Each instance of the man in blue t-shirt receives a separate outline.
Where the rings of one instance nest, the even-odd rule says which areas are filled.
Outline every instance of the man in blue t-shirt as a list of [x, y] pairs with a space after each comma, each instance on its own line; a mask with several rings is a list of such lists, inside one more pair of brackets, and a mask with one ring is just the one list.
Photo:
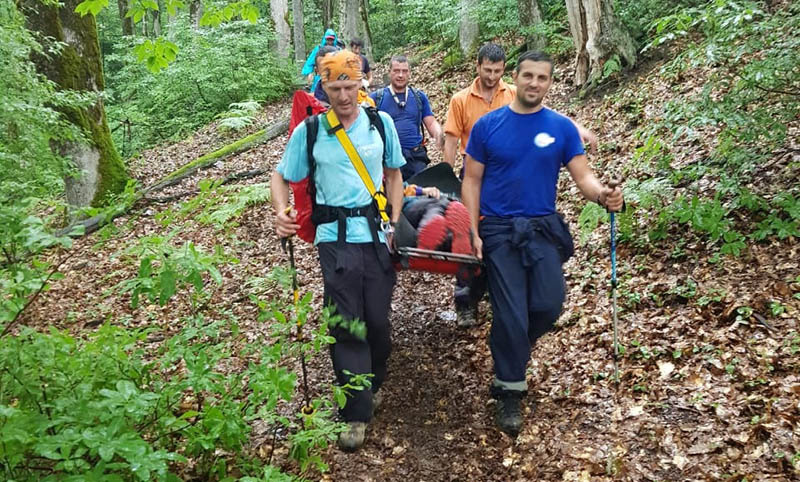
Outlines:
[[423, 92], [409, 87], [410, 71], [408, 59], [402, 55], [394, 55], [390, 61], [390, 85], [370, 94], [376, 104], [376, 108], [389, 114], [394, 121], [407, 164], [401, 169], [404, 181], [423, 170], [430, 162], [424, 142], [423, 125], [439, 148], [443, 145], [443, 130], [431, 111], [429, 100]]
[[[399, 218], [403, 200], [403, 183], [399, 168], [405, 163], [393, 123], [388, 115], [379, 112], [374, 124], [367, 112], [358, 105], [358, 94], [362, 77], [360, 60], [353, 52], [342, 50], [321, 58], [321, 81], [339, 124], [329, 122], [328, 114], [318, 116], [319, 125], [312, 150], [315, 168], [313, 179], [316, 187], [316, 203], [312, 217], [316, 225], [316, 239], [323, 280], [325, 305], [331, 304], [344, 321], [360, 320], [366, 329], [366, 336], [350, 330], [348, 322], [330, 326], [330, 332], [337, 342], [331, 346], [331, 357], [337, 381], [340, 385], [353, 384], [353, 376], [372, 374], [370, 389], [347, 390], [346, 403], [340, 412], [348, 427], [339, 437], [339, 446], [346, 450], [355, 450], [364, 443], [366, 428], [373, 415], [377, 394], [387, 375], [387, 364], [391, 348], [389, 310], [396, 275], [390, 261], [386, 236], [375, 220], [380, 219], [372, 195], [365, 185], [337, 135], [342, 129], [357, 152], [374, 185], [379, 187], [384, 180], [385, 192], [391, 206], [391, 223]], [[289, 182], [298, 182], [310, 175], [307, 141], [307, 124], [301, 123], [293, 131], [282, 159], [271, 178], [272, 201], [276, 212], [276, 232], [281, 237], [293, 236], [299, 228], [295, 210], [289, 210]], [[386, 146], [382, 141], [377, 122], [382, 122]]]
[[489, 391], [497, 401], [495, 419], [499, 429], [515, 437], [522, 427], [521, 400], [527, 391], [525, 374], [532, 347], [538, 338], [551, 329], [560, 314], [565, 296], [565, 282], [561, 266], [573, 253], [572, 240], [565, 222], [556, 211], [556, 187], [560, 169], [565, 166], [584, 197], [616, 212], [623, 207], [622, 190], [602, 185], [590, 168], [576, 127], [569, 119], [543, 106], [542, 101], [552, 83], [552, 62], [545, 54], [530, 51], [520, 55], [513, 77], [518, 93], [510, 105], [485, 114], [473, 127], [466, 150], [466, 172], [462, 187], [462, 197], [469, 211], [473, 232], [478, 233], [473, 239], [473, 253], [485, 262], [493, 314], [490, 342], [495, 374]]

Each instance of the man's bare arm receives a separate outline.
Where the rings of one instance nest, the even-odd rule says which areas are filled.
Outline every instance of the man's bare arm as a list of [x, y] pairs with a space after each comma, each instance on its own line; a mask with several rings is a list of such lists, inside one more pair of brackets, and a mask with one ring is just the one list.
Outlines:
[[433, 138], [438, 149], [442, 149], [444, 144], [443, 131], [440, 125], [434, 116], [429, 115], [423, 118], [423, 123], [430, 136]]
[[443, 158], [444, 162], [448, 163], [451, 167], [455, 168], [456, 153], [458, 148], [459, 139], [458, 137], [448, 133], [445, 133], [444, 147], [443, 152]]
[[574, 157], [567, 165], [567, 169], [581, 192], [588, 201], [597, 202], [612, 211], [618, 211], [622, 208], [623, 200], [621, 189], [618, 186], [613, 189], [601, 183], [589, 166], [586, 155], [582, 154]]
[[296, 211], [286, 212], [289, 205], [289, 184], [277, 170], [272, 172], [271, 183], [271, 197], [273, 206], [276, 211], [276, 231], [279, 237], [286, 237], [294, 235], [300, 227], [296, 221]]
[[473, 245], [473, 253], [478, 259], [482, 259], [482, 241], [478, 234], [478, 230], [480, 211], [480, 193], [485, 166], [467, 154], [465, 160], [465, 175], [462, 184], [461, 196], [470, 216], [470, 222], [473, 233], [472, 243]]
[[396, 223], [400, 216], [402, 210], [403, 196], [403, 183], [401, 171], [397, 168], [384, 168], [385, 180], [385, 187], [388, 200], [392, 207], [391, 221]]

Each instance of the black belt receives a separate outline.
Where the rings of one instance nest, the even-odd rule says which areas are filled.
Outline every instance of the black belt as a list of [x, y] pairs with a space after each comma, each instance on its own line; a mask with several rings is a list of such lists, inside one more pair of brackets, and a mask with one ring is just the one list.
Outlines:
[[[333, 222], [337, 222], [337, 248], [340, 252], [345, 248], [346, 240], [347, 217], [365, 217], [368, 223], [377, 256], [384, 270], [388, 270], [392, 266], [387, 249], [381, 249], [381, 243], [378, 234], [379, 229], [377, 219], [379, 213], [374, 201], [368, 205], [352, 208], [348, 208], [336, 206], [320, 205], [315, 206], [311, 217], [312, 223], [316, 226], [327, 223]], [[344, 268], [344, 264], [341, 257], [337, 256], [336, 270], [338, 271]]]

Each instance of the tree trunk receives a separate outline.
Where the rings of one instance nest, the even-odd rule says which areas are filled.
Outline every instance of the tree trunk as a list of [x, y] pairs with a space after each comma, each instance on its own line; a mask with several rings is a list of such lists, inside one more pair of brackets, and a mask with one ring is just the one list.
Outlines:
[[270, 0], [270, 12], [275, 28], [277, 44], [277, 55], [283, 58], [287, 58], [289, 54], [289, 50], [291, 35], [290, 29], [287, 21], [288, 9], [288, 0]]
[[119, 16], [121, 20], [122, 26], [122, 32], [124, 36], [129, 36], [133, 35], [133, 25], [132, 18], [126, 16], [129, 10], [129, 0], [118, 0], [118, 6]]
[[608, 60], [617, 55], [621, 65], [629, 67], [634, 65], [636, 61], [636, 47], [629, 33], [614, 14], [611, 0], [566, 0], [570, 28], [576, 50], [576, 63], [575, 82], [576, 86], [583, 86], [588, 83], [594, 83], [603, 78], [603, 69]]
[[333, 28], [334, 4], [334, 0], [321, 0], [320, 8], [322, 15], [323, 31], [329, 28]]
[[[154, 37], [160, 37], [162, 32], [161, 27], [160, 10], [153, 10], [152, 13], [153, 29], [153, 33]], [[159, 2], [159, 9], [163, 8]]]
[[361, 21], [359, 25], [359, 29], [362, 33], [362, 39], [364, 43], [363, 54], [367, 57], [370, 62], [374, 61], [372, 50], [372, 44], [371, 40], [372, 34], [369, 22], [369, 0], [361, 0]]
[[470, 55], [477, 45], [478, 37], [478, 23], [470, 16], [473, 9], [477, 4], [478, 0], [459, 0], [459, 12], [460, 12], [458, 37], [459, 47], [463, 56], [466, 57]]
[[340, 12], [339, 35], [339, 39], [347, 45], [350, 41], [352, 39], [359, 36], [359, 30], [358, 28], [360, 16], [361, 16], [360, 11], [361, 0], [340, 0]]
[[74, 11], [80, 0], [64, 0], [61, 7], [46, 5], [37, 0], [22, 0], [22, 9], [28, 29], [37, 33], [44, 43], [45, 52], [56, 46], [46, 44], [58, 42], [63, 45], [58, 54], [49, 56], [36, 55], [33, 59], [38, 71], [56, 84], [59, 89], [77, 91], [96, 95], [97, 99], [93, 105], [85, 108], [65, 108], [60, 110], [63, 116], [82, 130], [87, 139], [53, 143], [53, 147], [60, 155], [70, 158], [80, 172], [79, 176], [66, 178], [66, 193], [68, 202], [74, 206], [102, 205], [109, 200], [109, 196], [123, 191], [128, 177], [121, 159], [113, 144], [107, 123], [101, 93], [105, 88], [95, 18], [92, 14], [81, 16]]
[[189, 12], [191, 21], [195, 29], [199, 29], [200, 25], [200, 20], [203, 15], [203, 4], [201, 0], [194, 0], [190, 5]]
[[[542, 16], [540, 8], [538, 4], [538, 0], [517, 0], [519, 15], [520, 26], [525, 30], [542, 23]], [[543, 35], [526, 33], [526, 40], [527, 48], [533, 50], [543, 50], [546, 46], [546, 37]]]
[[292, 0], [293, 26], [293, 37], [295, 60], [298, 65], [302, 66], [306, 59], [306, 52], [304, 26], [303, 5], [303, 0]]

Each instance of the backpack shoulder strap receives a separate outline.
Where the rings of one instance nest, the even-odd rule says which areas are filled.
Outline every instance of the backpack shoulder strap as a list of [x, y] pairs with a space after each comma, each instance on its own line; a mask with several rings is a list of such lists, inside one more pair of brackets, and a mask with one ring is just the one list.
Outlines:
[[365, 107], [365, 110], [369, 118], [371, 125], [376, 128], [381, 138], [383, 145], [383, 163], [385, 166], [387, 159], [387, 145], [386, 138], [385, 125], [383, 122], [377, 109], [372, 107]]
[[424, 141], [425, 133], [423, 123], [423, 105], [422, 96], [419, 90], [409, 86], [409, 89], [413, 95], [414, 95], [418, 110], [418, 125]]
[[306, 136], [307, 154], [309, 166], [309, 181], [307, 187], [308, 195], [309, 193], [312, 206], [312, 213], [314, 208], [316, 205], [316, 194], [315, 171], [316, 164], [313, 154], [313, 149], [316, 141], [319, 128], [319, 119], [318, 115], [311, 115], [304, 120], [306, 127]]
[[376, 105], [376, 109], [380, 109], [385, 93], [387, 88], [385, 87], [377, 91], [375, 101]]

